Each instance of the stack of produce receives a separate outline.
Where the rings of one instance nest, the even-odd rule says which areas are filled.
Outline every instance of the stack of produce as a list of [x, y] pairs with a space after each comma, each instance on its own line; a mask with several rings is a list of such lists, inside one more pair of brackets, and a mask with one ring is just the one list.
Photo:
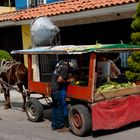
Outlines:
[[127, 83], [123, 83], [111, 82], [107, 82], [105, 83], [98, 87], [100, 88], [97, 88], [97, 91], [102, 92], [106, 92], [112, 90], [126, 88], [136, 86], [134, 84], [129, 82]]

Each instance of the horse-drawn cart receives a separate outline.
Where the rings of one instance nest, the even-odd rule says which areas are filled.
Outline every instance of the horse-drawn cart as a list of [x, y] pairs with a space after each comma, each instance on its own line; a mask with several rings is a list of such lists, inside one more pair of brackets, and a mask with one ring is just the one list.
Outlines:
[[[103, 129], [113, 129], [121, 127], [128, 124], [132, 122], [139, 121], [140, 119], [140, 86], [136, 85], [132, 85], [131, 87], [127, 87], [116, 89], [112, 89], [106, 92], [102, 92], [97, 90], [97, 85], [100, 86], [100, 81], [98, 76], [99, 72], [98, 65], [98, 56], [102, 56], [102, 54], [106, 53], [110, 54], [114, 53], [122, 53], [127, 51], [131, 52], [132, 51], [140, 51], [140, 46], [132, 45], [120, 44], [116, 44], [104, 45], [99, 44], [95, 45], [87, 45], [77, 46], [73, 45], [42, 47], [38, 47], [26, 50], [13, 50], [12, 53], [15, 54], [23, 54], [28, 56], [28, 87], [29, 95], [35, 93], [42, 95], [42, 98], [47, 98], [48, 100], [51, 93], [50, 90], [51, 86], [50, 82], [47, 78], [46, 82], [36, 81], [33, 80], [33, 72], [34, 66], [33, 68], [32, 61], [33, 55], [37, 56], [44, 55], [55, 56], [56, 59], [54, 63], [60, 59], [65, 57], [69, 58], [73, 58], [77, 59], [79, 68], [76, 77], [78, 82], [76, 82], [68, 86], [67, 91], [67, 98], [69, 98], [69, 103], [70, 105], [68, 119], [69, 119], [69, 123], [74, 134], [79, 136], [83, 136], [92, 131]], [[33, 98], [29, 97], [29, 99], [26, 104], [26, 111], [28, 119], [32, 121], [37, 121], [42, 118], [43, 110], [43, 105], [39, 102], [38, 98]], [[47, 61], [52, 62], [52, 60], [48, 59]], [[53, 70], [54, 68], [52, 63]]]

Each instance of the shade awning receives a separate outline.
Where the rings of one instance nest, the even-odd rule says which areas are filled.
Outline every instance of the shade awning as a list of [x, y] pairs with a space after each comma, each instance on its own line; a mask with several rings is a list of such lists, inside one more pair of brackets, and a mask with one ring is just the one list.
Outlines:
[[92, 52], [102, 53], [105, 52], [122, 51], [132, 50], [133, 51], [140, 51], [140, 45], [136, 45], [122, 44], [97, 44], [95, 45], [67, 45], [51, 46], [45, 46], [35, 47], [30, 49], [20, 50], [13, 50], [12, 49], [11, 54], [80, 54]]

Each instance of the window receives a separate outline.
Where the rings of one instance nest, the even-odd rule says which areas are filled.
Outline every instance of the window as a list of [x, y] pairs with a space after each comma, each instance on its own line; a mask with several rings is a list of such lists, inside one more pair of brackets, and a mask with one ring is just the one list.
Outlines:
[[29, 7], [36, 7], [40, 4], [44, 3], [44, 0], [29, 0]]
[[52, 3], [60, 1], [65, 1], [63, 0], [46, 0], [46, 3]]
[[11, 7], [15, 7], [15, 0], [0, 0], [0, 6]]
[[127, 60], [130, 55], [131, 55], [131, 51], [127, 51], [125, 52], [121, 52], [120, 54], [121, 62], [121, 66], [125, 68], [129, 67], [128, 66], [128, 64]]
[[42, 55], [38, 55], [39, 59], [39, 63], [40, 73], [40, 81], [43, 82], [50, 82], [51, 80], [52, 74], [55, 68], [55, 66], [58, 60], [57, 61], [57, 56], [55, 55], [46, 55], [40, 54]]

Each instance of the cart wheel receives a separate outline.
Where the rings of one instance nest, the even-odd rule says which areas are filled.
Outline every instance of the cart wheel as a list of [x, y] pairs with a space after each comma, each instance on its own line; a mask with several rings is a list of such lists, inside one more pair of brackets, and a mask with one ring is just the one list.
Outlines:
[[73, 133], [78, 136], [84, 136], [88, 135], [92, 128], [91, 115], [88, 109], [88, 108], [83, 105], [75, 105], [71, 107], [69, 111], [69, 115], [68, 117], [70, 126]]
[[26, 112], [28, 119], [29, 120], [33, 122], [37, 122], [41, 120], [43, 116], [43, 107], [41, 103], [35, 98], [31, 98], [27, 101], [26, 106]]

